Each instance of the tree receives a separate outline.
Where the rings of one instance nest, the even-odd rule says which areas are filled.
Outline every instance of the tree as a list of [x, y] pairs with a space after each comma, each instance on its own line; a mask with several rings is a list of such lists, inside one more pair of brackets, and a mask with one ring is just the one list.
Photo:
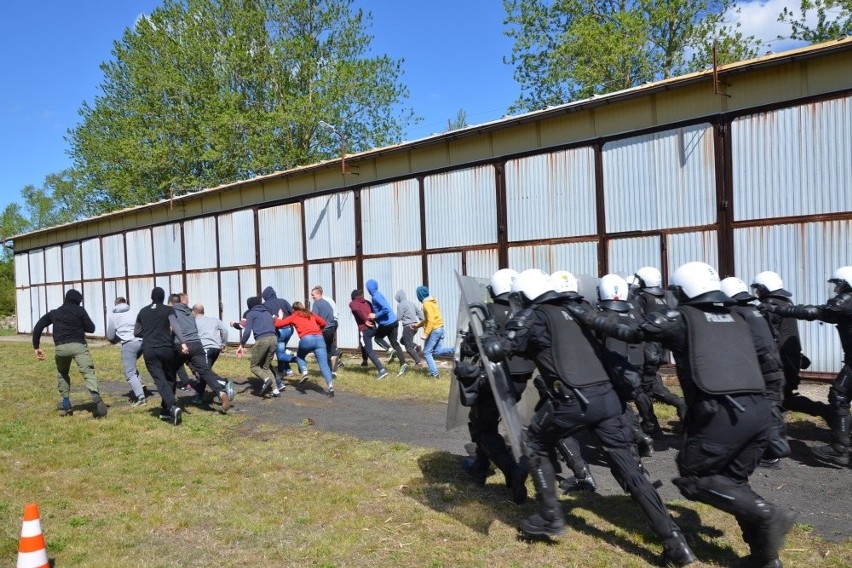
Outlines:
[[345, 139], [348, 150], [357, 151], [400, 141], [405, 128], [416, 120], [411, 110], [403, 106], [409, 90], [399, 82], [402, 63], [385, 56], [367, 56], [371, 37], [365, 33], [372, 16], [351, 8], [352, 0], [165, 0], [164, 4], [130, 29], [114, 45], [114, 60], [103, 64], [102, 95], [81, 108], [82, 123], [69, 133], [70, 151], [85, 188], [103, 211], [161, 199], [182, 191], [209, 187], [339, 156], [339, 138], [318, 128], [320, 119], [332, 124]]
[[511, 56], [505, 62], [515, 67], [514, 76], [521, 86], [521, 94], [510, 111], [535, 110], [598, 94], [620, 90], [703, 68], [710, 64], [713, 44], [717, 45], [717, 61], [721, 64], [754, 56], [761, 43], [752, 36], [743, 36], [736, 24], [728, 24], [726, 17], [733, 5], [732, 0], [595, 0], [591, 2], [578, 0], [504, 0], [506, 33], [514, 42]]
[[459, 109], [457, 113], [456, 118], [452, 120], [448, 120], [448, 127], [447, 132], [460, 129], [464, 128], [468, 125], [466, 112], [462, 109]]
[[[810, 43], [817, 43], [836, 39], [842, 36], [852, 34], [852, 0], [801, 0], [800, 11], [797, 18], [793, 10], [785, 7], [778, 17], [778, 21], [790, 24], [791, 28], [790, 39], [801, 40]], [[816, 14], [816, 23], [811, 27], [808, 15], [813, 10]], [[779, 39], [786, 39], [780, 36]]]

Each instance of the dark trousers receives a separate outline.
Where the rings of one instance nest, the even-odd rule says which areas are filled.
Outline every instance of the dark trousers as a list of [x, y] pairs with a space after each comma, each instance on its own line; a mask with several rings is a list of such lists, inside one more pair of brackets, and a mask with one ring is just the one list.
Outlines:
[[582, 392], [588, 401], [587, 405], [572, 397], [560, 402], [549, 400], [544, 402], [533, 417], [528, 430], [529, 469], [537, 489], [537, 498], [543, 509], [542, 516], [551, 519], [554, 514], [562, 515], [556, 491], [555, 471], [550, 457], [559, 441], [584, 429], [592, 431], [599, 440], [613, 475], [638, 504], [648, 519], [654, 532], [663, 539], [670, 537], [677, 528], [656, 491], [640, 468], [639, 462], [632, 450], [633, 440], [622, 419], [623, 404], [609, 383], [602, 385], [583, 388]]
[[369, 327], [361, 332], [361, 342], [362, 360], [365, 361], [369, 359], [379, 372], [384, 368], [384, 366], [376, 354], [373, 348], [373, 339], [376, 335], [378, 329], [374, 327], [372, 328]]
[[402, 350], [398, 342], [398, 334], [399, 322], [396, 321], [392, 324], [378, 326], [375, 334], [376, 342], [386, 337], [392, 348], [396, 351], [400, 364], [405, 364], [405, 358]]
[[329, 364], [331, 364], [331, 358], [340, 354], [338, 352], [336, 337], [337, 335], [337, 326], [336, 324], [332, 326], [326, 326], [322, 331], [322, 336], [325, 341]]
[[143, 345], [142, 354], [147, 369], [156, 384], [161, 400], [161, 406], [168, 413], [176, 404], [176, 398], [175, 393], [176, 389], [175, 378], [176, 362], [175, 364], [174, 353], [172, 346], [154, 347], [147, 347]]
[[184, 354], [180, 351], [180, 346], [176, 346], [175, 351], [176, 360], [180, 366], [188, 363], [191, 369], [196, 372], [203, 383], [210, 387], [212, 391], [218, 395], [223, 389], [219, 381], [220, 379], [209, 367], [204, 349], [200, 341], [191, 341], [186, 343], [188, 349], [188, 353]]
[[404, 325], [402, 331], [401, 341], [406, 350], [417, 366], [422, 362], [416, 350], [415, 345], [413, 340], [417, 331], [416, 329], [411, 329], [408, 325]]

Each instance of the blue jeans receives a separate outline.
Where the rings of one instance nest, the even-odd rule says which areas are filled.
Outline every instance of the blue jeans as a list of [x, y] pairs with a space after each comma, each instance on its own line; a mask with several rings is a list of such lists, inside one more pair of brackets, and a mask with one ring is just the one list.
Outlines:
[[297, 351], [296, 361], [300, 370], [304, 372], [307, 368], [307, 364], [305, 358], [309, 353], [313, 352], [317, 359], [322, 374], [328, 387], [333, 387], [333, 379], [331, 370], [329, 366], [327, 350], [325, 341], [322, 335], [306, 335], [300, 339]]
[[425, 342], [423, 349], [423, 354], [427, 364], [428, 370], [431, 376], [438, 377], [438, 371], [434, 359], [434, 355], [442, 356], [454, 354], [454, 347], [443, 347], [442, 343], [445, 333], [444, 328], [436, 328], [431, 331]]
[[294, 332], [293, 326], [285, 326], [287, 327], [276, 329], [278, 338], [277, 340], [276, 356], [278, 363], [277, 368], [280, 373], [286, 370], [290, 370], [290, 363], [294, 361], [295, 357], [286, 353], [286, 347], [287, 343], [292, 336]]

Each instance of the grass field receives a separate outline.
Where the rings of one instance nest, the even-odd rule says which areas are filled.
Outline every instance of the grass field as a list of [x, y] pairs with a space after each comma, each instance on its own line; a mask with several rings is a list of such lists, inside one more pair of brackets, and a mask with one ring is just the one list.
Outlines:
[[[4, 490], [0, 505], [0, 565], [14, 565], [24, 503], [38, 503], [49, 554], [56, 566], [398, 566], [645, 566], [654, 563], [662, 548], [629, 497], [584, 495], [562, 498], [568, 515], [569, 532], [555, 544], [521, 542], [516, 537], [516, 524], [534, 510], [534, 503], [511, 505], [496, 475], [483, 489], [469, 483], [458, 467], [458, 457], [430, 449], [363, 441], [318, 431], [307, 424], [291, 427], [265, 425], [244, 415], [224, 417], [214, 412], [197, 412], [178, 429], [155, 419], [148, 410], [134, 410], [116, 396], [104, 397], [112, 406], [108, 417], [99, 421], [80, 409], [65, 419], [57, 415], [52, 345], [47, 340], [47, 362], [37, 363], [27, 342], [0, 343], [0, 481]], [[747, 551], [731, 517], [701, 505], [679, 500], [668, 504], [680, 524], [703, 527], [694, 540], [695, 553], [709, 565], [728, 566]], [[827, 543], [799, 525], [791, 532], [783, 557], [788, 566], [846, 566], [852, 555], [852, 542]], [[100, 380], [125, 385], [116, 347], [94, 347], [96, 366]], [[446, 400], [447, 381], [415, 381], [405, 396], [427, 401]], [[347, 389], [379, 397], [397, 396], [386, 381], [348, 381]], [[225, 356], [216, 367], [222, 376], [247, 377], [247, 363]], [[72, 392], [75, 405], [87, 401], [79, 375], [72, 371]]]

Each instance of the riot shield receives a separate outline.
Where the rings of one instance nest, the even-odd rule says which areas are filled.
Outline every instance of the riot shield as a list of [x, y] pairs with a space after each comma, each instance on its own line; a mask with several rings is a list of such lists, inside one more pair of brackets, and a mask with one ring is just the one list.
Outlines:
[[[453, 374], [450, 381], [450, 388], [447, 408], [446, 429], [448, 431], [467, 425], [469, 414], [469, 408], [461, 404], [461, 396], [459, 382]], [[463, 339], [463, 333], [467, 332], [470, 320], [469, 313], [464, 297], [460, 296], [455, 343], [455, 349], [454, 364], [461, 359], [461, 346]]]
[[498, 409], [515, 459], [519, 462], [525, 454], [522, 439], [522, 425], [516, 404], [515, 392], [510, 380], [506, 374], [503, 366], [491, 362], [484, 355], [481, 339], [484, 332], [485, 322], [489, 319], [490, 313], [487, 308], [488, 293], [477, 279], [461, 275], [456, 272], [462, 300], [466, 308], [470, 329], [474, 336], [481, 355], [481, 359]]

